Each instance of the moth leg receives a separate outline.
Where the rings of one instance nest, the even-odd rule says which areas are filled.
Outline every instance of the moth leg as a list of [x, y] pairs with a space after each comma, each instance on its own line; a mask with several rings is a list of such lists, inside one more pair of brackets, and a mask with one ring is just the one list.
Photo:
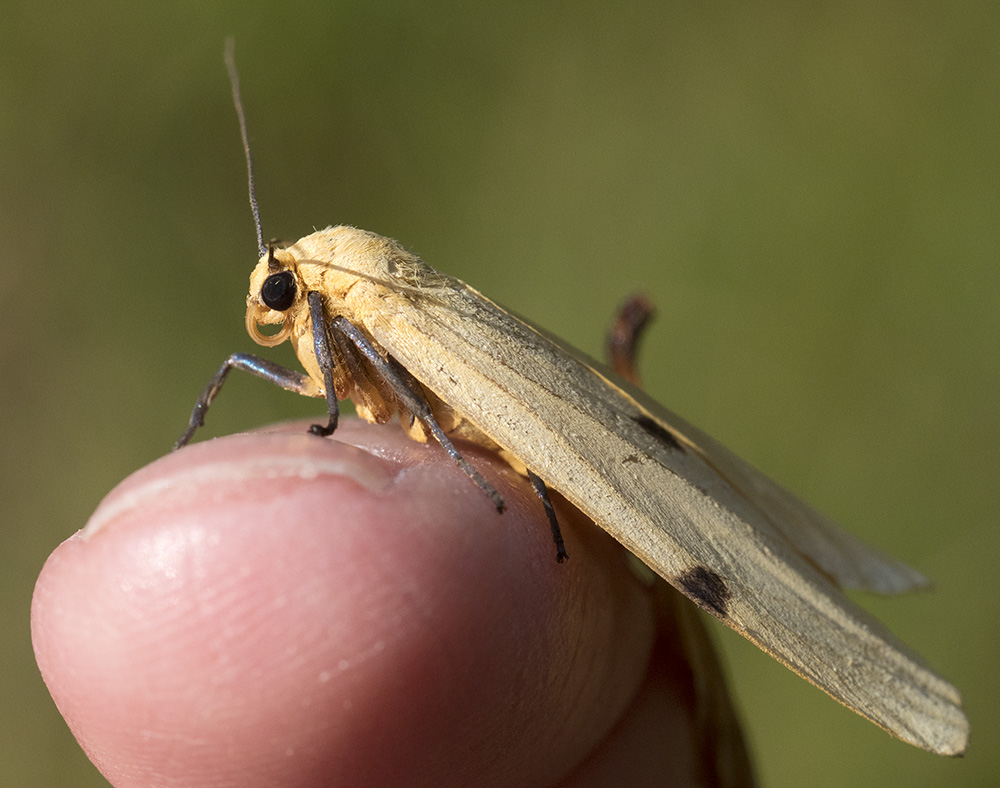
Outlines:
[[350, 340], [369, 361], [377, 372], [387, 381], [400, 402], [417, 418], [423, 423], [456, 464], [491, 498], [498, 512], [503, 512], [506, 507], [502, 497], [482, 475], [468, 463], [444, 432], [434, 417], [430, 407], [422, 395], [417, 391], [412, 377], [400, 364], [390, 357], [386, 359], [375, 349], [364, 335], [347, 319], [341, 316], [333, 320], [330, 327], [335, 334], [338, 332]]
[[231, 370], [236, 369], [246, 372], [275, 384], [286, 390], [306, 396], [319, 396], [319, 391], [315, 383], [305, 374], [282, 366], [251, 354], [235, 353], [228, 357], [211, 380], [196, 402], [190, 418], [188, 427], [173, 447], [176, 450], [187, 444], [197, 429], [204, 425], [206, 412], [217, 395]]
[[327, 326], [321, 296], [317, 291], [310, 291], [307, 296], [311, 319], [315, 356], [322, 372], [323, 370], [325, 394], [329, 417], [327, 425], [312, 424], [309, 431], [313, 435], [324, 437], [331, 435], [336, 429], [339, 419], [339, 402], [336, 395], [333, 376], [333, 358], [328, 339]]
[[528, 478], [533, 488], [541, 501], [550, 525], [553, 540], [556, 547], [556, 560], [560, 563], [569, 558], [566, 550], [557, 518], [548, 493], [547, 487], [542, 479], [529, 469], [527, 469]]
[[653, 315], [654, 309], [649, 299], [639, 293], [629, 297], [621, 306], [614, 322], [608, 334], [606, 344], [608, 357], [615, 372], [631, 383], [641, 386], [636, 364], [638, 343], [647, 324]]

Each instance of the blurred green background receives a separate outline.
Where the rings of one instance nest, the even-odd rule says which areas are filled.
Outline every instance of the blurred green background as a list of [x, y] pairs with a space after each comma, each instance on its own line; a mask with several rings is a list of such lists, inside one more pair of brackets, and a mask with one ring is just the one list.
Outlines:
[[[237, 129], [222, 61], [223, 37], [234, 34], [255, 151], [265, 235], [293, 239], [329, 223], [352, 223], [399, 239], [432, 263], [596, 355], [618, 301], [639, 288], [661, 309], [641, 354], [648, 390], [850, 527], [935, 578], [936, 590], [901, 600], [862, 600], [963, 690], [973, 728], [972, 748], [964, 760], [946, 760], [897, 743], [724, 630], [719, 634], [765, 786], [997, 785], [1000, 498], [997, 340], [1000, 335], [1000, 6], [993, 2], [686, 3], [672, 2], [510, 3], [282, 2], [35, 4], [6, 2], [0, 64], [0, 223], [5, 319], [0, 384], [3, 417], [2, 500], [0, 783], [5, 786], [106, 786], [84, 757], [50, 701], [33, 662], [27, 621], [32, 584], [47, 554], [83, 523], [102, 496], [124, 476], [165, 452], [182, 429], [196, 394], [228, 352], [255, 349], [242, 328], [246, 282], [256, 256]], [[233, 380], [210, 423], [213, 435], [319, 411], [323, 407], [249, 379]]]

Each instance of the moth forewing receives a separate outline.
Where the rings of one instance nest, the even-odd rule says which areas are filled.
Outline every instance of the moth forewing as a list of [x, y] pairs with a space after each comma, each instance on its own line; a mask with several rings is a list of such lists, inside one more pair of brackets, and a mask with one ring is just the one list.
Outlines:
[[[311, 262], [340, 271], [343, 311], [423, 385], [475, 427], [464, 436], [475, 439], [477, 431], [531, 469], [693, 601], [839, 701], [907, 742], [944, 755], [962, 752], [969, 732], [957, 691], [937, 676], [877, 621], [848, 600], [826, 574], [848, 583], [892, 591], [922, 583], [920, 575], [837, 531], [834, 525], [707, 437], [627, 385], [613, 380], [577, 351], [566, 349], [459, 281], [439, 274], [407, 253], [392, 261], [395, 248], [376, 236], [349, 228], [330, 228], [298, 242]], [[315, 364], [305, 343], [299, 343], [307, 371]], [[352, 249], [346, 258], [321, 253], [339, 246]], [[370, 258], [357, 250], [367, 243], [373, 251]], [[346, 235], [352, 243], [331, 240]]]
[[841, 587], [871, 590], [888, 594], [910, 590], [929, 584], [925, 577], [904, 563], [868, 545], [808, 505], [700, 430], [638, 392], [637, 396], [644, 399], [644, 406], [662, 423], [688, 438], [711, 466], [742, 496], [748, 499], [769, 522], [800, 552], [814, 562]]

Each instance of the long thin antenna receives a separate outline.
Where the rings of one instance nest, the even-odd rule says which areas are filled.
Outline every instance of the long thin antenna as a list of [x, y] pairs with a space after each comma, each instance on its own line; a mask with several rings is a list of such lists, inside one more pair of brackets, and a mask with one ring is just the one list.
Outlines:
[[262, 230], [255, 188], [253, 161], [250, 147], [247, 123], [241, 97], [239, 77], [234, 58], [234, 51], [235, 45], [233, 36], [226, 39], [224, 57], [232, 88], [233, 99], [238, 118], [247, 166], [249, 197], [255, 225], [260, 258], [267, 254], [267, 249], [263, 242]]

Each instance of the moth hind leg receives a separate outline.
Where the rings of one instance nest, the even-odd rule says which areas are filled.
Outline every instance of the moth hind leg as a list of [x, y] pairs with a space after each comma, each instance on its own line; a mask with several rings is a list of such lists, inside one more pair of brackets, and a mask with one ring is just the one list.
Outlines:
[[606, 348], [609, 361], [615, 372], [634, 385], [641, 386], [637, 363], [638, 344], [655, 311], [651, 301], [642, 294], [633, 294], [620, 307], [606, 338]]
[[527, 476], [533, 488], [541, 501], [550, 526], [552, 537], [556, 547], [556, 561], [561, 563], [569, 558], [566, 550], [560, 527], [546, 486], [543, 480], [531, 470], [527, 468]]

